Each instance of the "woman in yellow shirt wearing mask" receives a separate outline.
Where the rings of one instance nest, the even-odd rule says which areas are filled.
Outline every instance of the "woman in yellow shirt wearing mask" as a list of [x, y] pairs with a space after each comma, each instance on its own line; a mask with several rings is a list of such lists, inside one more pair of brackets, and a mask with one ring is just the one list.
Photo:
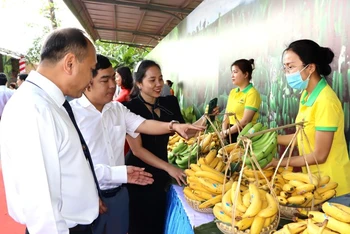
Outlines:
[[[329, 175], [332, 181], [338, 182], [337, 196], [350, 193], [350, 164], [344, 132], [344, 115], [340, 100], [332, 89], [327, 83], [325, 77], [331, 73], [331, 68], [329, 64], [333, 61], [334, 54], [329, 48], [321, 47], [313, 41], [309, 40], [298, 40], [290, 44], [283, 54], [283, 63], [287, 81], [291, 88], [303, 90], [299, 106], [299, 111], [297, 115], [296, 122], [305, 121], [304, 129], [311, 146], [311, 151], [305, 139], [304, 140], [304, 150], [306, 158], [312, 172], [315, 173], [319, 170], [316, 165], [316, 159], [318, 164], [321, 175]], [[303, 157], [291, 157], [289, 165], [295, 167], [302, 167], [305, 173], [305, 162]], [[278, 144], [283, 145], [287, 145], [292, 139], [293, 135], [285, 135], [283, 136], [278, 136]], [[297, 142], [300, 156], [302, 153], [301, 138], [298, 135]], [[278, 160], [274, 159], [269, 166], [277, 167]], [[287, 157], [282, 161], [281, 166], [285, 166], [287, 161]]]

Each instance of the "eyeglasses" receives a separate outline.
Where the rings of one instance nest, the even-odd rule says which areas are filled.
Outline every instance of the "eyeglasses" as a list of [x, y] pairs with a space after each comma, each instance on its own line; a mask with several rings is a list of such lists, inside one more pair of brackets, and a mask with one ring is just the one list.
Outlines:
[[288, 74], [292, 73], [296, 71], [296, 68], [300, 67], [304, 67], [303, 68], [301, 71], [307, 67], [303, 64], [301, 65], [295, 66], [291, 65], [287, 66], [283, 66], [282, 69], [284, 73]]

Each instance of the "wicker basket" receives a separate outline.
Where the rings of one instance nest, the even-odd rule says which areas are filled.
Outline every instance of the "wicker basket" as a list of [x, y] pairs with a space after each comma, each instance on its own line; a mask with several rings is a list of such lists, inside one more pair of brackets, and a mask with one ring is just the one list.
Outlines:
[[303, 211], [320, 211], [322, 207], [322, 204], [318, 204], [313, 207], [313, 209], [310, 208], [312, 207], [301, 207], [289, 206], [279, 205], [280, 213], [281, 214], [281, 218], [286, 219], [292, 220], [296, 213], [300, 213], [301, 209]]
[[189, 198], [186, 195], [184, 196], [187, 202], [190, 206], [191, 207], [196, 211], [203, 213], [211, 214], [213, 213], [213, 209], [211, 208], [205, 208], [203, 209], [199, 208], [199, 205], [202, 203], [199, 201], [193, 200]]
[[[218, 221], [216, 224], [218, 228], [222, 233], [227, 234], [243, 234], [250, 233], [250, 229], [243, 230], [239, 230], [236, 228], [235, 227], [233, 231], [232, 228], [232, 226], [222, 222]], [[279, 222], [279, 218], [277, 215], [276, 218], [268, 227], [264, 227], [261, 232], [260, 234], [268, 234], [272, 231], [277, 229]]]

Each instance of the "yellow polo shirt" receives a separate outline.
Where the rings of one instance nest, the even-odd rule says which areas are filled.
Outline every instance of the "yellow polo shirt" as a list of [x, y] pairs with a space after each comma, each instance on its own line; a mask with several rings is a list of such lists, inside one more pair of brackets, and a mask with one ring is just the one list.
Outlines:
[[[334, 136], [331, 149], [327, 159], [325, 163], [319, 165], [321, 175], [329, 175], [332, 181], [338, 182], [337, 196], [339, 196], [350, 192], [350, 164], [344, 132], [344, 115], [340, 101], [335, 93], [325, 79], [321, 79], [309, 96], [306, 90], [302, 93], [299, 110], [296, 120], [296, 122], [307, 121], [305, 125], [305, 132], [309, 140], [312, 150], [315, 148], [315, 139], [316, 131], [330, 131], [334, 132]], [[304, 136], [304, 149], [306, 154], [310, 153], [310, 150]], [[302, 154], [301, 141], [300, 135], [298, 137], [298, 146], [300, 155]], [[313, 173], [317, 173], [317, 166], [315, 165], [310, 167]], [[306, 172], [305, 166], [302, 171]]]
[[[258, 111], [260, 107], [261, 101], [260, 95], [258, 91], [254, 88], [252, 84], [251, 83], [241, 91], [240, 88], [238, 88], [232, 89], [229, 95], [226, 109], [226, 113], [235, 113], [237, 118], [239, 121], [243, 119], [244, 111], [246, 109], [252, 110], [256, 112], [253, 117], [252, 122], [255, 123], [259, 116]], [[230, 124], [232, 125], [236, 124], [236, 121], [234, 116], [229, 116]]]

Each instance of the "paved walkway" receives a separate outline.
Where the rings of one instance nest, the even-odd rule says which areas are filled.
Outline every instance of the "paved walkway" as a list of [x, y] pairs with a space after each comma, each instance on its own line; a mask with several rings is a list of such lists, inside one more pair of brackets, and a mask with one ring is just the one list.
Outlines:
[[1, 165], [1, 161], [0, 164], [0, 234], [24, 234], [26, 228], [22, 225], [17, 223], [8, 215], [6, 202], [5, 198], [5, 194], [3, 180]]

